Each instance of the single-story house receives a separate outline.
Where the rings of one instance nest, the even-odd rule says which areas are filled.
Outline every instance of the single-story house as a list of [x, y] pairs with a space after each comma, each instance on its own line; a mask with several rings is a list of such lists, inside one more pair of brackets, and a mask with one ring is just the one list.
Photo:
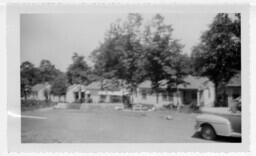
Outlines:
[[[152, 83], [150, 80], [147, 80], [139, 84], [137, 88], [135, 93], [133, 94], [133, 98], [132, 98], [134, 103], [149, 104], [155, 105], [156, 104], [157, 96], [154, 91], [153, 91], [151, 87]], [[168, 93], [165, 86], [161, 87], [158, 93], [158, 103], [159, 105], [163, 105], [169, 103], [172, 99], [172, 95], [168, 94]]]
[[230, 79], [226, 86], [226, 90], [228, 98], [228, 106], [230, 107], [234, 99], [239, 98], [237, 97], [241, 97], [241, 73], [239, 72]]
[[86, 86], [87, 93], [87, 97], [88, 95], [92, 100], [93, 103], [97, 103], [100, 102], [100, 97], [99, 93], [102, 89], [102, 85], [101, 81], [96, 81], [94, 82], [93, 82]]
[[[158, 105], [163, 105], [172, 103], [173, 104], [177, 106], [182, 104], [186, 105], [191, 104], [195, 104], [198, 106], [213, 106], [214, 102], [215, 96], [214, 84], [206, 78], [202, 77], [197, 77], [189, 75], [190, 76], [186, 76], [183, 80], [184, 83], [180, 84], [176, 87], [173, 87], [170, 92], [167, 91], [167, 87], [166, 82], [168, 81], [161, 81], [160, 89], [158, 93]], [[151, 88], [151, 81], [147, 80], [138, 85], [137, 90], [137, 94], [133, 96], [134, 102], [135, 103], [151, 104], [156, 105], [156, 94]]]
[[85, 95], [86, 97], [86, 86], [81, 84], [74, 84], [72, 85], [67, 88], [66, 97], [66, 101], [70, 103], [77, 102], [84, 102], [86, 98]]
[[215, 94], [215, 88], [214, 83], [209, 80], [208, 78], [204, 77], [197, 77], [189, 75], [183, 79], [184, 83], [178, 85], [178, 88], [177, 88], [181, 95], [180, 97], [181, 99], [182, 104], [186, 104], [184, 105], [191, 104], [195, 104], [198, 106], [205, 106], [212, 107], [214, 106]]
[[31, 89], [32, 92], [30, 96], [30, 99], [41, 100], [51, 99], [50, 98], [50, 93], [51, 85], [47, 83], [42, 83], [34, 85]]
[[93, 82], [87, 86], [86, 87], [87, 92], [88, 94], [92, 99], [93, 103], [112, 103], [121, 102], [122, 100], [122, 96], [124, 92], [122, 88], [118, 85], [112, 84], [113, 83], [109, 80], [105, 80], [103, 81], [97, 81]]

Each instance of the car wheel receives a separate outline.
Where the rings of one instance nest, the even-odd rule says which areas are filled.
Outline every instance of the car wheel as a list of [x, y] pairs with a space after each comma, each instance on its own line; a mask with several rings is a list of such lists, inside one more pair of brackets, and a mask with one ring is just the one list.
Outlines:
[[202, 137], [207, 140], [214, 140], [216, 138], [216, 134], [213, 128], [211, 127], [213, 126], [208, 125], [204, 125], [202, 126], [201, 135]]

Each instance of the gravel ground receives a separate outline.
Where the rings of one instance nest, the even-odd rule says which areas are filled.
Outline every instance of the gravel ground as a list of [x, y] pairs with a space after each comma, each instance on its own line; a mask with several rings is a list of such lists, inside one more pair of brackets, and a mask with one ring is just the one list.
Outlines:
[[[22, 114], [21, 127], [21, 139], [23, 143], [99, 143], [152, 143], [150, 142], [159, 143], [187, 143], [214, 142], [201, 139], [195, 132], [194, 127], [196, 114], [192, 113], [183, 113], [167, 110], [161, 110], [150, 112], [136, 112], [115, 110], [113, 105], [106, 107], [90, 105], [82, 108], [84, 109], [47, 109], [23, 112]], [[165, 118], [169, 115], [173, 116], [170, 121]], [[218, 140], [222, 143], [223, 139]], [[34, 115], [38, 118], [33, 118]], [[234, 140], [228, 140], [232, 142]]]

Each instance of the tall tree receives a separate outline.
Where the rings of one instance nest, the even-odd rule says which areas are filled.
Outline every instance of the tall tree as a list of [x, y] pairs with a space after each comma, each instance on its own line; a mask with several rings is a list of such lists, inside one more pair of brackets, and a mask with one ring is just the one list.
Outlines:
[[[147, 77], [151, 80], [152, 84], [152, 88], [156, 94], [156, 101], [158, 104], [158, 94], [160, 86], [160, 81], [167, 78], [169, 86], [175, 80], [177, 79], [177, 75], [178, 71], [177, 67], [179, 67], [177, 60], [181, 58], [181, 52], [183, 45], [180, 44], [178, 40], [172, 38], [172, 34], [173, 30], [172, 26], [164, 23], [164, 17], [157, 13], [153, 18], [150, 24], [146, 26], [143, 39], [144, 51], [144, 68], [146, 72]], [[175, 76], [175, 78], [171, 77]]]
[[207, 76], [215, 83], [216, 89], [216, 93], [219, 93], [220, 89], [222, 89], [232, 76], [241, 70], [241, 41], [240, 14], [234, 14], [218, 13], [214, 19], [208, 30], [202, 34], [200, 44], [194, 47], [192, 54], [192, 57], [194, 61], [195, 68], [199, 75]]
[[60, 71], [56, 69], [54, 65], [48, 60], [42, 59], [44, 60], [41, 60], [39, 68], [40, 72], [40, 77], [41, 75], [42, 82], [52, 82], [58, 75], [59, 73], [60, 75]]
[[20, 67], [21, 84], [21, 97], [25, 97], [26, 100], [27, 98], [27, 97], [31, 92], [31, 87], [36, 84], [40, 82], [41, 82], [40, 71], [31, 63], [27, 61], [26, 61], [22, 63]]
[[[109, 31], [106, 34], [105, 41], [93, 52], [93, 56], [95, 63], [95, 70], [106, 78], [116, 78], [125, 80], [132, 90], [142, 81], [146, 78], [151, 80], [153, 82], [152, 89], [158, 93], [159, 83], [162, 79], [169, 78], [170, 75], [175, 75], [178, 71], [174, 73], [174, 68], [178, 67], [180, 63], [174, 63], [174, 59], [181, 58], [181, 50], [183, 46], [179, 42], [179, 41], [172, 38], [172, 26], [164, 24], [164, 18], [158, 14], [153, 18], [150, 24], [145, 27], [142, 27], [142, 18], [140, 14], [129, 14], [126, 20], [122, 22], [120, 20], [112, 24]], [[158, 95], [157, 100], [158, 102]]]
[[75, 52], [72, 58], [73, 62], [68, 68], [67, 74], [68, 82], [71, 84], [88, 84], [90, 81], [91, 70], [84, 59], [84, 57], [79, 55], [76, 53]]
[[128, 14], [126, 21], [121, 22], [120, 20], [115, 23], [111, 24], [110, 30], [106, 34], [105, 41], [100, 46], [100, 47], [95, 50], [92, 55], [95, 61], [95, 68], [99, 74], [106, 78], [111, 78], [115, 77], [116, 78], [125, 80], [129, 84], [131, 89], [135, 87], [142, 78], [143, 71], [142, 73], [141, 71], [139, 59], [143, 49], [140, 43], [140, 31], [142, 20], [141, 15], [136, 13]]
[[59, 97], [60, 98], [61, 96], [65, 96], [66, 95], [66, 91], [68, 86], [68, 83], [67, 78], [65, 74], [59, 74], [54, 80], [52, 84], [51, 90], [51, 94], [52, 94]]

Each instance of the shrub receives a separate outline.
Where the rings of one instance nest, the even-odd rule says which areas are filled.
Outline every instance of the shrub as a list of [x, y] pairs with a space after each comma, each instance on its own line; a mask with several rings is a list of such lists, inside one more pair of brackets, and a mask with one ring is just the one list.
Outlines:
[[21, 100], [21, 111], [34, 110], [40, 108], [44, 108], [53, 106], [57, 104], [56, 102], [53, 102], [49, 100], [44, 101], [36, 100]]

